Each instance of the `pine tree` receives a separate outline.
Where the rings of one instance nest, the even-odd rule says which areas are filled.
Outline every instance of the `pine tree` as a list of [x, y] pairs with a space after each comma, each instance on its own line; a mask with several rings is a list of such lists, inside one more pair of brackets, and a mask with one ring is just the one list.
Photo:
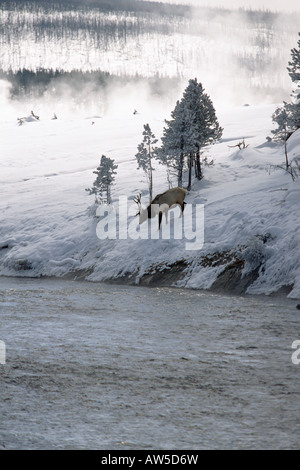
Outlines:
[[145, 172], [148, 184], [149, 190], [149, 195], [150, 203], [153, 198], [152, 192], [153, 188], [153, 165], [152, 167], [153, 158], [156, 158], [156, 150], [154, 146], [158, 142], [151, 130], [149, 124], [145, 124], [143, 134], [143, 139], [142, 143], [138, 145], [138, 152], [136, 155], [138, 165], [138, 169], [142, 169]]
[[104, 203], [111, 204], [111, 187], [115, 179], [115, 176], [118, 165], [114, 164], [114, 160], [102, 155], [101, 159], [100, 164], [97, 168], [93, 173], [97, 175], [92, 187], [85, 190], [89, 192], [89, 194], [95, 194], [95, 201], [98, 203]]
[[290, 97], [292, 98], [291, 103], [283, 102], [283, 106], [276, 109], [272, 116], [273, 122], [277, 124], [277, 128], [271, 131], [274, 136], [274, 140], [282, 141], [286, 141], [291, 134], [300, 127], [300, 37], [298, 43], [298, 49], [294, 48], [291, 51], [292, 60], [288, 62], [289, 66], [287, 69], [290, 77], [295, 86]]
[[201, 165], [200, 155], [202, 149], [214, 143], [220, 139], [223, 131], [218, 122], [213, 104], [209, 96], [203, 91], [205, 91], [201, 83], [198, 83], [196, 78], [193, 80], [189, 80], [189, 84], [184, 93], [183, 96], [186, 118], [189, 123], [189, 140], [192, 148], [189, 154], [189, 180], [188, 189], [191, 185], [191, 176], [193, 164], [195, 164], [195, 175], [197, 179], [201, 180], [203, 176]]
[[189, 143], [187, 133], [188, 125], [184, 111], [184, 107], [182, 101], [177, 101], [175, 108], [171, 113], [171, 120], [165, 120], [166, 126], [163, 130], [162, 143], [159, 153], [161, 161], [167, 164], [177, 176], [177, 183], [179, 187], [182, 187], [184, 160], [189, 148]]
[[164, 158], [177, 172], [178, 186], [182, 187], [182, 178], [184, 166], [187, 160], [189, 172], [188, 190], [191, 187], [192, 169], [195, 165], [195, 174], [198, 179], [202, 179], [203, 175], [201, 165], [200, 155], [203, 148], [215, 142], [221, 138], [223, 130], [219, 125], [213, 105], [209, 96], [205, 93], [201, 83], [195, 80], [189, 80], [189, 84], [185, 90], [181, 101], [177, 101], [176, 106], [171, 115], [172, 120], [166, 121], [166, 126], [163, 131], [162, 144], [160, 153]]
[[298, 33], [299, 37], [298, 44], [299, 49], [293, 48], [291, 51], [292, 59], [293, 60], [288, 62], [289, 66], [287, 69], [291, 78], [292, 82], [299, 82], [300, 80], [300, 33]]

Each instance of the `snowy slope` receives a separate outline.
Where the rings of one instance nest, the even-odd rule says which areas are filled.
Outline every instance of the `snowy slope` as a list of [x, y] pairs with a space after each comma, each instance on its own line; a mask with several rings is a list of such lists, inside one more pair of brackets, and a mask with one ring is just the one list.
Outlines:
[[[127, 196], [130, 215], [127, 223], [136, 224], [132, 199], [141, 190], [144, 203], [148, 202], [146, 179], [136, 167], [135, 154], [142, 137], [143, 124], [148, 122], [157, 137], [161, 136], [165, 118], [169, 118], [168, 111], [160, 107], [140, 108], [137, 116], [127, 109], [117, 113], [113, 110], [102, 117], [77, 113], [58, 115], [59, 119], [51, 121], [51, 114], [43, 110], [38, 121], [29, 120], [19, 127], [12, 112], [0, 121], [1, 200], [0, 253], [0, 274], [26, 276], [62, 276], [72, 272], [84, 272], [89, 280], [99, 281], [133, 273], [138, 284], [140, 277], [152, 267], [162, 268], [180, 260], [189, 260], [190, 267], [179, 285], [189, 288], [209, 288], [224, 267], [221, 263], [205, 264], [201, 260], [217, 255], [221, 258], [231, 253], [245, 260], [244, 274], [260, 266], [259, 278], [247, 289], [252, 294], [269, 294], [284, 286], [294, 286], [289, 297], [300, 298], [300, 216], [299, 212], [300, 180], [293, 181], [283, 170], [273, 168], [284, 161], [283, 146], [265, 142], [272, 126], [271, 115], [277, 105], [247, 106], [217, 111], [220, 124], [224, 127], [223, 140], [211, 148], [209, 153], [214, 159], [214, 166], [205, 168], [205, 179], [195, 183], [186, 200], [190, 204], [204, 204], [204, 245], [197, 251], [186, 250], [186, 239], [123, 239], [99, 240], [95, 230], [100, 219], [94, 216], [93, 197], [84, 191], [94, 180], [93, 171], [99, 163], [102, 154], [115, 159], [119, 166], [112, 197], [117, 211], [119, 196]], [[154, 194], [168, 188], [164, 169], [158, 165], [154, 175]], [[300, 131], [290, 137], [288, 149], [290, 156], [300, 155]], [[241, 150], [229, 147], [237, 144], [243, 137], [249, 146]]]

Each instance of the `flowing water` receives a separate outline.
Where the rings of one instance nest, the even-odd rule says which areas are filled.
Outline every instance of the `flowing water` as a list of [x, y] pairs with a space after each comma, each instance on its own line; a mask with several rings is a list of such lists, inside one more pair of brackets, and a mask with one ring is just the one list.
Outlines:
[[196, 291], [167, 288], [145, 288], [60, 280], [0, 278], [0, 341], [4, 349], [0, 366], [0, 447], [8, 449], [163, 449], [295, 449], [300, 447], [300, 365], [292, 363], [292, 343], [300, 338], [300, 314], [295, 301], [287, 299], [249, 296], [235, 297]]

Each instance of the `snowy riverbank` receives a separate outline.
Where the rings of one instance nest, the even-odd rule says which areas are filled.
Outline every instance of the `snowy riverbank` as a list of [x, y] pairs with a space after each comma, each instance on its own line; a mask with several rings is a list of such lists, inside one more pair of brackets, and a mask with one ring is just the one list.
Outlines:
[[[208, 289], [219, 284], [215, 281], [223, 273], [222, 289], [230, 291], [233, 283], [240, 283], [241, 290], [253, 294], [269, 294], [285, 288], [291, 298], [300, 298], [300, 215], [299, 211], [300, 191], [300, 180], [293, 181], [283, 170], [274, 168], [284, 162], [284, 153], [282, 145], [267, 142], [266, 137], [272, 128], [271, 115], [277, 105], [249, 106], [216, 111], [224, 132], [222, 141], [211, 148], [209, 154], [214, 160], [214, 166], [204, 168], [204, 180], [195, 183], [186, 200], [189, 204], [204, 205], [204, 243], [200, 250], [186, 250], [186, 239], [147, 240], [130, 238], [100, 241], [95, 231], [99, 219], [90, 215], [93, 198], [84, 191], [94, 180], [93, 171], [99, 163], [102, 154], [115, 159], [119, 169], [112, 195], [117, 208], [120, 196], [127, 196], [129, 204], [138, 191], [142, 191], [145, 205], [148, 200], [146, 180], [136, 168], [135, 152], [142, 139], [143, 124], [149, 123], [156, 137], [160, 138], [167, 112], [157, 108], [141, 109], [136, 116], [127, 109], [100, 117], [96, 115], [58, 115], [58, 120], [51, 120], [52, 113], [40, 112], [40, 121], [30, 121], [18, 126], [12, 112], [0, 122], [1, 144], [1, 183], [0, 275], [33, 277], [46, 276], [80, 276], [92, 281], [99, 281], [122, 278], [131, 283], [169, 283], [188, 288]], [[168, 188], [164, 169], [159, 165], [154, 174], [154, 193], [162, 192]], [[300, 130], [289, 139], [288, 150], [290, 158], [300, 154]], [[244, 149], [231, 148], [244, 138], [248, 147]], [[130, 211], [127, 223], [134, 223], [132, 206], [128, 204]]]

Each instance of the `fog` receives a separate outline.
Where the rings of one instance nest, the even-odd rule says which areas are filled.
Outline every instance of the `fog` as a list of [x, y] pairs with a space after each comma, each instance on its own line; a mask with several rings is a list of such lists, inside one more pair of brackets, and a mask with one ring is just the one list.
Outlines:
[[180, 99], [184, 87], [183, 83], [178, 82], [178, 88], [162, 90], [160, 95], [154, 93], [146, 81], [138, 83], [115, 84], [95, 92], [95, 87], [88, 85], [84, 86], [79, 93], [74, 94], [74, 89], [66, 82], [61, 82], [55, 89], [55, 94], [51, 95], [46, 93], [42, 96], [24, 97], [12, 100], [10, 96], [11, 85], [6, 80], [0, 80], [0, 122], [13, 121], [18, 122], [18, 118], [23, 118], [31, 120], [31, 110], [43, 121], [53, 119], [54, 115], [59, 119], [66, 119], [71, 120], [79, 118], [92, 120], [96, 118], [109, 117], [128, 118], [135, 112], [149, 118], [169, 118], [171, 110], [175, 107], [176, 99]]
[[218, 7], [232, 9], [244, 8], [245, 9], [258, 9], [274, 11], [291, 12], [296, 11], [300, 11], [300, 5], [298, 0], [287, 0], [283, 2], [282, 0], [208, 0], [159, 0], [164, 3], [190, 5], [200, 7], [202, 6], [207, 7]]
[[[29, 11], [21, 9], [15, 13], [11, 13], [9, 22], [5, 6], [0, 17], [0, 24], [7, 34], [0, 36], [0, 56], [2, 71], [39, 70], [78, 71], [83, 75], [77, 79], [56, 78], [46, 85], [36, 80], [39, 87], [44, 86], [44, 90], [38, 92], [34, 89], [35, 83], [26, 91], [22, 82], [19, 86], [20, 90], [12, 96], [15, 76], [10, 84], [4, 73], [0, 82], [0, 112], [2, 120], [30, 115], [31, 110], [51, 118], [55, 112], [56, 116], [130, 115], [135, 109], [141, 113], [164, 113], [167, 119], [191, 78], [197, 78], [212, 99], [216, 109], [238, 105], [250, 104], [279, 103], [289, 99], [293, 86], [286, 69], [290, 59], [291, 49], [297, 45], [300, 14], [295, 15], [229, 10], [223, 8], [247, 6], [247, 2], [209, 2], [209, 7], [215, 5], [223, 7], [217, 10], [196, 8], [205, 2], [189, 2], [193, 7], [170, 16], [160, 15], [157, 4], [151, 13], [138, 12], [129, 14], [120, 11], [109, 15], [98, 10], [80, 10], [52, 16], [58, 23], [48, 23], [48, 15], [42, 9]], [[99, 69], [110, 74], [104, 86], [84, 75]], [[267, 7], [267, 3], [259, 3], [260, 8]], [[154, 76], [156, 81], [155, 86], [150, 83]], [[170, 83], [168, 77], [174, 79]]]

